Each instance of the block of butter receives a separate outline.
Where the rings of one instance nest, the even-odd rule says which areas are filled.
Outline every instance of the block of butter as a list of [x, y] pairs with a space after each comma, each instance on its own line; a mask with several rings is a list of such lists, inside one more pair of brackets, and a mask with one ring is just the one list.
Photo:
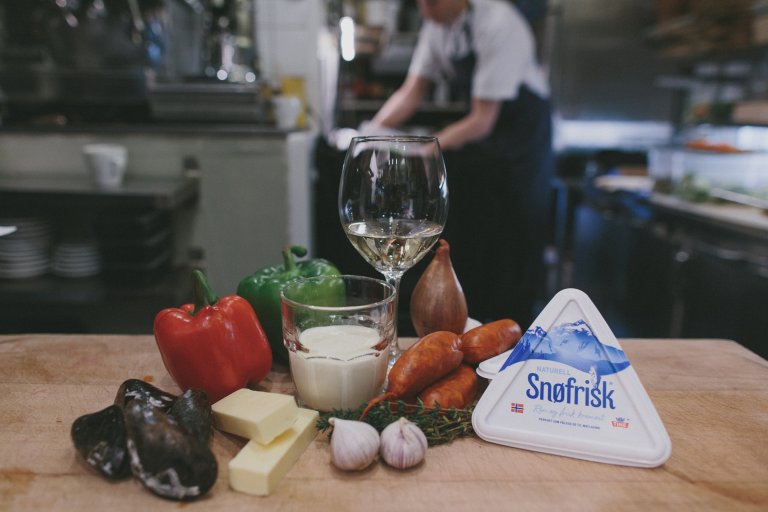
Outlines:
[[231, 488], [237, 491], [249, 494], [263, 496], [269, 495], [287, 473], [316, 436], [315, 424], [319, 415], [317, 411], [300, 408], [298, 412], [298, 416], [293, 426], [266, 446], [253, 441], [248, 442], [241, 450], [229, 463], [229, 483]]
[[265, 445], [290, 428], [295, 422], [298, 412], [298, 407], [293, 397], [289, 395], [256, 391], [245, 388], [238, 390], [213, 404], [212, 409], [215, 426], [220, 430], [252, 440]]

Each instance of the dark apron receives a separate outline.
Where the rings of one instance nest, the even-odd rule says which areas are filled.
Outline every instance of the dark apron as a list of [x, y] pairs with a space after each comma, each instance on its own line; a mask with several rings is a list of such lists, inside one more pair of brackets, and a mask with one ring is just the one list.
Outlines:
[[[445, 151], [449, 193], [449, 216], [443, 236], [450, 244], [453, 264], [467, 298], [470, 316], [482, 321], [513, 317], [525, 330], [538, 312], [537, 300], [544, 296], [544, 277], [543, 252], [549, 237], [550, 183], [553, 165], [551, 142], [551, 114], [549, 101], [538, 96], [522, 84], [515, 99], [503, 102], [499, 117], [490, 136], [456, 151]], [[470, 54], [452, 61], [456, 72], [451, 82], [452, 98], [471, 102], [471, 82], [476, 63], [469, 23], [465, 23], [470, 45]]]

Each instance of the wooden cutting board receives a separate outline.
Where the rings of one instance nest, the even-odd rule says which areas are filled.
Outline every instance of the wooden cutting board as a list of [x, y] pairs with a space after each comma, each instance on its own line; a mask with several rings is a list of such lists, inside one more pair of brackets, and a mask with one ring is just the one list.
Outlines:
[[[219, 465], [219, 477], [213, 489], [200, 501], [184, 504], [163, 500], [144, 490], [135, 479], [110, 483], [90, 471], [77, 457], [68, 433], [75, 418], [110, 405], [122, 380], [141, 377], [170, 392], [179, 391], [166, 372], [151, 336], [24, 335], [0, 337], [0, 511], [62, 510], [67, 511], [203, 510], [207, 511], [266, 510], [485, 510], [558, 510], [768, 510], [768, 362], [735, 343], [723, 340], [621, 340], [623, 347], [655, 405], [672, 439], [672, 456], [661, 468], [643, 469], [595, 463], [490, 444], [474, 437], [429, 449], [424, 463], [409, 471], [398, 471], [379, 463], [360, 473], [343, 473], [330, 466], [328, 438], [320, 434], [270, 497], [252, 497], [228, 489], [227, 463], [245, 443], [242, 439], [216, 432], [212, 443]], [[264, 383], [262, 389], [290, 393], [294, 390], [285, 369], [276, 368]]]

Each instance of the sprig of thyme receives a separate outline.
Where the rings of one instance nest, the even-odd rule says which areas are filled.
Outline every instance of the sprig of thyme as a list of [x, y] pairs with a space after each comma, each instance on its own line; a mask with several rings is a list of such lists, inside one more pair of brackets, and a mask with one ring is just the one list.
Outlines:
[[[434, 408], [426, 408], [420, 399], [416, 405], [407, 404], [401, 400], [394, 402], [382, 402], [373, 407], [366, 415], [363, 421], [370, 424], [380, 432], [388, 425], [403, 417], [416, 424], [424, 433], [430, 446], [448, 443], [457, 438], [474, 435], [471, 419], [474, 406], [467, 409], [443, 409], [438, 406]], [[330, 412], [321, 414], [316, 424], [317, 430], [323, 432], [330, 428], [329, 418], [335, 418], [353, 420], [359, 420], [366, 403], [355, 409], [336, 409]]]

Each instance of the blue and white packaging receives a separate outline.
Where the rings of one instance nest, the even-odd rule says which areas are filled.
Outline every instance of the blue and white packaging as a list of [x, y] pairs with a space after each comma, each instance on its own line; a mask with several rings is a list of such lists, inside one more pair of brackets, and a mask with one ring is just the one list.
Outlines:
[[503, 445], [600, 462], [643, 467], [655, 467], [664, 463], [671, 455], [671, 441], [655, 408], [621, 347], [600, 313], [587, 295], [577, 289], [565, 289], [558, 293], [544, 309], [518, 343], [506, 356], [499, 356], [479, 366], [478, 374], [493, 378], [476, 406], [472, 419], [474, 430], [484, 440]]

